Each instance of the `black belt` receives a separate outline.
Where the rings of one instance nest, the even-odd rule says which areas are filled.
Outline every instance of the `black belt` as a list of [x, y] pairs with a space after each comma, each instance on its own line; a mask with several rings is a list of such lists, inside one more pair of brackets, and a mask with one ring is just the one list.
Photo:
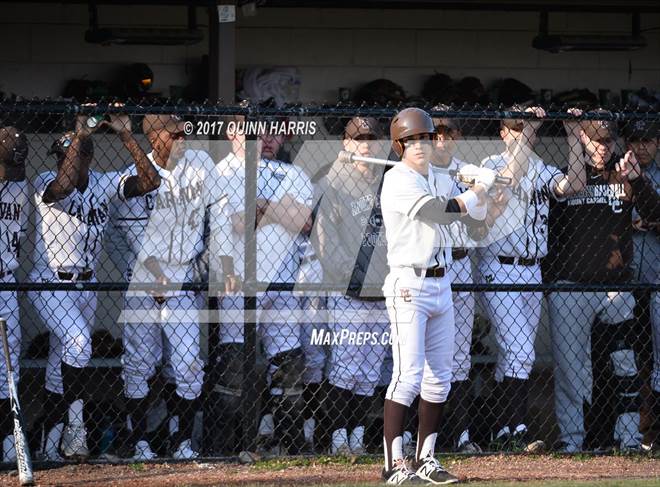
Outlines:
[[93, 276], [93, 270], [89, 269], [78, 273], [74, 273], [57, 270], [57, 274], [60, 280], [68, 280], [85, 281], [89, 281]]
[[423, 276], [427, 278], [441, 278], [445, 276], [445, 269], [442, 267], [434, 267], [432, 268], [423, 269], [421, 268], [415, 268], [413, 269], [417, 277], [421, 277]]
[[502, 256], [497, 257], [501, 264], [510, 265], [533, 266], [537, 265], [540, 261], [537, 259], [532, 259], [518, 258]]
[[461, 248], [453, 248], [452, 251], [452, 256], [453, 260], [460, 260], [466, 257], [467, 257], [468, 253], [467, 249]]

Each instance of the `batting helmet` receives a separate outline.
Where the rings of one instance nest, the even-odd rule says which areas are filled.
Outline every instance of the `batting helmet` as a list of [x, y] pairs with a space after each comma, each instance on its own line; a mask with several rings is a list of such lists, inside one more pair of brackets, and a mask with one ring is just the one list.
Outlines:
[[11, 126], [0, 128], [0, 178], [9, 181], [23, 181], [25, 178], [25, 163], [28, 152], [28, 147], [27, 138], [15, 128]]
[[400, 140], [408, 137], [423, 134], [435, 134], [435, 128], [431, 117], [427, 112], [419, 108], [411, 107], [403, 110], [396, 114], [393, 119], [390, 126], [390, 137], [392, 141], [392, 147], [398, 157], [402, 157], [404, 151], [404, 147]]
[[[61, 138], [55, 140], [46, 155], [55, 155], [58, 162], [63, 160], [67, 151], [71, 144], [74, 136], [74, 132], [67, 132], [60, 137]], [[91, 158], [94, 152], [94, 147], [91, 138], [87, 137], [81, 141], [80, 152], [81, 150], [81, 155]]]

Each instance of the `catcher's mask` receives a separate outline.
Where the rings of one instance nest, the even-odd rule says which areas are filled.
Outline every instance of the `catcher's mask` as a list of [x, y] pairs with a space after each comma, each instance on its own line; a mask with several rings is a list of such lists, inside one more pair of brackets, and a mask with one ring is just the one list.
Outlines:
[[392, 141], [392, 147], [397, 156], [401, 158], [404, 152], [404, 147], [402, 139], [416, 135], [427, 134], [431, 134], [432, 137], [435, 132], [435, 128], [431, 117], [427, 112], [419, 108], [411, 107], [403, 110], [396, 114], [393, 119], [390, 126], [390, 137]]
[[21, 181], [25, 180], [25, 163], [28, 152], [28, 147], [27, 138], [15, 128], [11, 126], [0, 128], [0, 179], [8, 181]]

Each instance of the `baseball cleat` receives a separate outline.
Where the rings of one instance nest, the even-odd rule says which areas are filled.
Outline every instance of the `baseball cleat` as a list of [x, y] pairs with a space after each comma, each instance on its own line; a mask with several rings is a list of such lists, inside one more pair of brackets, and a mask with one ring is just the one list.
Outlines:
[[408, 463], [403, 459], [398, 459], [394, 461], [392, 470], [387, 471], [383, 468], [382, 475], [383, 479], [387, 485], [419, 485], [427, 483], [417, 476], [415, 472], [409, 468]]
[[148, 442], [144, 440], [141, 440], [136, 443], [135, 448], [135, 454], [131, 459], [135, 461], [147, 461], [155, 459], [157, 456], [152, 450]]
[[429, 454], [424, 458], [413, 464], [416, 469], [415, 474], [421, 479], [426, 481], [431, 484], [438, 485], [446, 485], [459, 482], [459, 479], [445, 470], [440, 463], [433, 455]]
[[472, 441], [468, 440], [460, 444], [457, 449], [457, 452], [467, 454], [479, 454], [483, 452], [480, 446], [476, 443]]
[[192, 439], [188, 439], [181, 442], [178, 447], [176, 451], [172, 455], [174, 459], [181, 460], [194, 459], [198, 457], [200, 454], [192, 449]]
[[67, 425], [64, 430], [62, 438], [62, 453], [65, 458], [80, 459], [86, 459], [89, 455], [89, 450], [87, 444], [87, 432], [84, 426], [75, 424], [73, 425]]

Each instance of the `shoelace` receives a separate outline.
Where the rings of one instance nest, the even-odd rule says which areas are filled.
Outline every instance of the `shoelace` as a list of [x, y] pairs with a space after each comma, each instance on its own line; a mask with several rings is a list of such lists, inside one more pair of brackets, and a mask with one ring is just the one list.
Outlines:
[[413, 471], [409, 469], [405, 462], [402, 460], [398, 460], [393, 467], [393, 471], [395, 472], [399, 472], [407, 478], [411, 478], [415, 476], [416, 475]]
[[447, 472], [444, 468], [436, 458], [430, 455], [424, 459], [424, 463], [431, 463], [436, 471], [437, 470], [438, 470], [442, 472]]

